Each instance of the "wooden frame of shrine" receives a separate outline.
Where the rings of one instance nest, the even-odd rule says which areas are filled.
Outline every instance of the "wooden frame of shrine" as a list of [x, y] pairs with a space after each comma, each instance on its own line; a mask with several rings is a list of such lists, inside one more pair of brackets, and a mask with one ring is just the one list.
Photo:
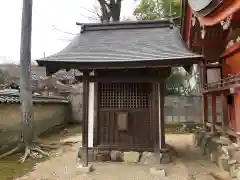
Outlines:
[[83, 82], [83, 137], [84, 159], [84, 165], [87, 166], [88, 162], [88, 148], [127, 151], [158, 151], [165, 148], [164, 117], [164, 97], [165, 81], [171, 71], [171, 66], [189, 66], [193, 64], [197, 64], [202, 60], [202, 56], [194, 53], [188, 50], [183, 42], [178, 28], [167, 20], [163, 21], [143, 21], [123, 22], [108, 24], [82, 24], [80, 32], [65, 49], [53, 55], [37, 61], [40, 66], [46, 66], [48, 76], [54, 73], [60, 69], [77, 69], [84, 74], [77, 79]]

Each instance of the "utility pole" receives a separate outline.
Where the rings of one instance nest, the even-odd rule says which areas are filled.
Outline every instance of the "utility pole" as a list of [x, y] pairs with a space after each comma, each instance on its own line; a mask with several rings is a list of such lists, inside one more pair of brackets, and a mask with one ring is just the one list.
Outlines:
[[21, 121], [24, 127], [23, 132], [23, 137], [24, 143], [29, 143], [34, 138], [33, 136], [32, 125], [31, 121], [33, 120], [32, 105], [32, 93], [30, 81], [31, 75], [31, 45], [32, 23], [32, 0], [23, 0], [22, 17], [21, 38], [20, 59], [20, 88], [21, 110]]

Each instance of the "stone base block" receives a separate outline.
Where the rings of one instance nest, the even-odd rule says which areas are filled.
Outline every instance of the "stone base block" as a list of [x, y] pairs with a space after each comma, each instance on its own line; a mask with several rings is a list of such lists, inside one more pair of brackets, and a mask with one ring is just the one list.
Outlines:
[[124, 152], [123, 157], [124, 162], [127, 163], [138, 163], [139, 162], [140, 154], [139, 152], [135, 152], [132, 151], [128, 152]]
[[110, 155], [111, 159], [111, 161], [116, 162], [122, 162], [123, 160], [123, 153], [120, 151], [111, 151]]
[[88, 173], [93, 171], [94, 169], [93, 170], [93, 166], [94, 165], [90, 164], [87, 166], [83, 166], [82, 164], [78, 164], [77, 166], [77, 170], [82, 173]]
[[159, 164], [159, 153], [147, 152], [143, 152], [141, 157], [140, 164], [148, 165], [153, 164]]
[[173, 156], [174, 156], [171, 149], [169, 148], [165, 148], [167, 149], [161, 149], [160, 152], [160, 164], [168, 164], [172, 162], [173, 160]]
[[96, 161], [103, 162], [110, 161], [111, 160], [110, 156], [110, 152], [108, 151], [101, 151], [103, 152], [98, 152], [96, 155]]
[[155, 175], [161, 177], [165, 177], [166, 175], [166, 174], [165, 170], [164, 170], [160, 168], [155, 167], [151, 167], [153, 168], [150, 168], [150, 174]]
[[[96, 159], [97, 152], [92, 149], [89, 149], [88, 152], [88, 160], [89, 162], [93, 162], [97, 160]], [[81, 159], [82, 159], [84, 155], [83, 148], [79, 148], [78, 154], [78, 158]]]
[[170, 154], [168, 153], [160, 153], [160, 164], [168, 164], [172, 162], [172, 158]]

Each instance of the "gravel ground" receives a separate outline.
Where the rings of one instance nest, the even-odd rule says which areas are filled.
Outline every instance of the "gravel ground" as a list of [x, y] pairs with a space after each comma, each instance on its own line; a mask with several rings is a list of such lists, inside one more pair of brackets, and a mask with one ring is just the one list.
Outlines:
[[[220, 171], [214, 164], [206, 160], [199, 152], [199, 151], [191, 146], [192, 142], [192, 135], [188, 134], [182, 135], [176, 134], [178, 135], [171, 134], [166, 137], [168, 143], [176, 148], [180, 155], [173, 164], [165, 165], [160, 165], [156, 159], [149, 160], [146, 165], [140, 164], [131, 165], [127, 165], [122, 163], [94, 163], [95, 171], [88, 174], [84, 174], [80, 173], [76, 167], [76, 156], [78, 148], [80, 145], [80, 143], [75, 144], [71, 147], [65, 147], [60, 149], [56, 152], [54, 152], [53, 156], [48, 160], [40, 163], [36, 165], [35, 170], [22, 177], [21, 177], [16, 180], [161, 180], [215, 180], [210, 174], [214, 172], [215, 174]], [[163, 178], [151, 175], [148, 170], [152, 167], [160, 167], [166, 171], [167, 176]], [[71, 138], [72, 140], [76, 139], [80, 139], [79, 135]]]

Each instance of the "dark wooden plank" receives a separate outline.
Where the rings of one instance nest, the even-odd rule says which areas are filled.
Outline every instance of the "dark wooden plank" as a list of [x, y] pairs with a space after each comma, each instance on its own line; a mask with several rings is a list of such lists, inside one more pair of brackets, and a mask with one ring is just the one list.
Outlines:
[[206, 122], [208, 122], [208, 96], [205, 94], [203, 94], [202, 97], [202, 103], [203, 117], [203, 125], [206, 125]]
[[160, 127], [159, 125], [160, 131], [160, 135], [159, 139], [160, 147], [158, 148], [163, 149], [165, 148], [165, 120], [164, 109], [165, 93], [165, 83], [163, 79], [162, 82], [159, 83], [159, 90], [160, 96], [159, 94], [160, 101], [159, 99], [160, 107], [159, 105], [160, 117]]
[[88, 165], [88, 121], [89, 113], [88, 115], [89, 101], [89, 83], [88, 76], [89, 78], [89, 73], [90, 72], [86, 71], [83, 76], [83, 137], [82, 135], [83, 141], [83, 147], [84, 151], [83, 162], [83, 166], [87, 167]]
[[[144, 83], [157, 82], [161, 81], [159, 79], [159, 77], [151, 77], [141, 76], [133, 77], [135, 76], [122, 77], [123, 76], [119, 77], [114, 77], [116, 76], [108, 77], [102, 77], [94, 76], [90, 76], [89, 79], [90, 82], [94, 82], [109, 83], [123, 82], [126, 83]], [[84, 81], [83, 80], [82, 76], [78, 76], [77, 79], [80, 82]]]
[[97, 145], [99, 141], [98, 137], [99, 138], [98, 126], [99, 122], [98, 123], [99, 117], [99, 105], [98, 101], [99, 103], [98, 90], [98, 83], [94, 83], [94, 125], [93, 140], [93, 146]]

